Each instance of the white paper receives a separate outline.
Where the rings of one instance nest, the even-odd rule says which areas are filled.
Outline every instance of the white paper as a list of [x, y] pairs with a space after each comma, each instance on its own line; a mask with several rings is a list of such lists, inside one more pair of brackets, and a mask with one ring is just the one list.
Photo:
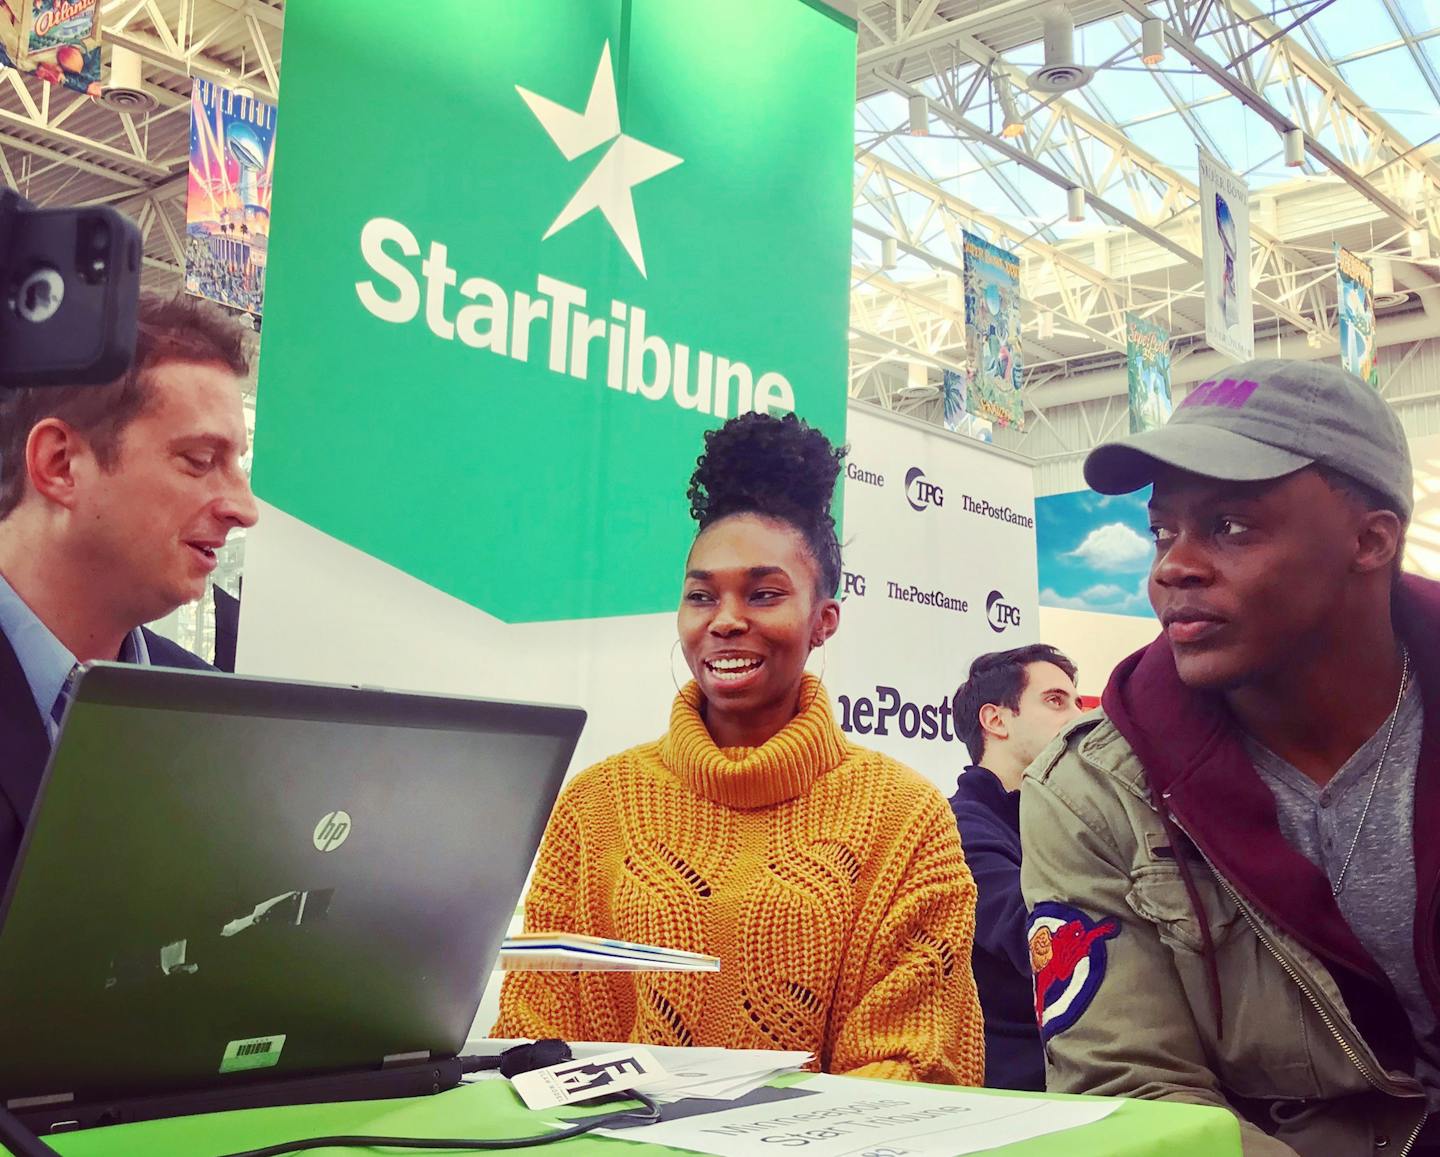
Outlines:
[[761, 1050], [672, 1049], [660, 1061], [670, 1075], [664, 1083], [645, 1086], [653, 1098], [662, 1103], [688, 1098], [734, 1100], [784, 1074], [798, 1071], [813, 1058], [809, 1052], [788, 1052]]
[[901, 1082], [880, 1082], [819, 1075], [794, 1088], [810, 1094], [782, 1102], [723, 1109], [708, 1114], [645, 1126], [643, 1130], [596, 1130], [601, 1134], [728, 1157], [745, 1157], [803, 1149], [806, 1157], [871, 1157], [903, 1151], [905, 1157], [959, 1157], [1094, 1123], [1117, 1109], [1117, 1102], [1060, 1101], [1041, 1097], [994, 1096], [972, 1091], [934, 1089]]
[[648, 1050], [640, 1046], [627, 1046], [622, 1049], [592, 1057], [575, 1057], [555, 1065], [516, 1074], [510, 1081], [528, 1108], [535, 1110], [590, 1100], [617, 1092], [648, 1088], [651, 1083], [663, 1083], [668, 1075]]

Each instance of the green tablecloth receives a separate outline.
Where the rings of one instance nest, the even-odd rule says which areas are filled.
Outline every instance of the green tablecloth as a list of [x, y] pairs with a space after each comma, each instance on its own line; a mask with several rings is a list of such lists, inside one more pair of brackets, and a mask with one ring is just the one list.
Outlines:
[[[545, 1122], [559, 1120], [558, 1112], [532, 1113], [525, 1108], [506, 1081], [492, 1080], [461, 1087], [436, 1096], [403, 1100], [290, 1107], [198, 1116], [99, 1129], [47, 1138], [63, 1157], [208, 1157], [312, 1136], [356, 1133], [413, 1136], [508, 1138], [545, 1132]], [[1118, 1110], [1095, 1124], [990, 1151], [1008, 1157], [1054, 1157], [1058, 1145], [1066, 1157], [1240, 1157], [1239, 1130], [1232, 1116], [1221, 1110], [1158, 1102], [1122, 1101]], [[555, 1157], [616, 1157], [624, 1147], [637, 1154], [645, 1130], [635, 1130], [636, 1142], [585, 1136], [543, 1147]], [[309, 1151], [329, 1157], [373, 1157], [375, 1150], [327, 1149]], [[644, 1157], [666, 1157], [683, 1151], [646, 1144]]]

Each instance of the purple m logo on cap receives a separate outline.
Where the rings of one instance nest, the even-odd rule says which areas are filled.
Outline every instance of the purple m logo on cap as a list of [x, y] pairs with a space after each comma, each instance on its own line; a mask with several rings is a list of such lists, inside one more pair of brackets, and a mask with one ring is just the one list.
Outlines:
[[1243, 407], [1260, 384], [1252, 380], [1226, 379], [1204, 381], [1190, 392], [1180, 408], [1188, 408], [1192, 406], [1218, 406], [1230, 409], [1239, 409]]

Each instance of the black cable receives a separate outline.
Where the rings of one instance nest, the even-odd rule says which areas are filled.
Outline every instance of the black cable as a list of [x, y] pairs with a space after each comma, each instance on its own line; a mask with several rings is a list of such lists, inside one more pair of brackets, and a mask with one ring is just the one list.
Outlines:
[[637, 1091], [626, 1094], [629, 1098], [640, 1102], [644, 1110], [627, 1110], [586, 1119], [567, 1128], [525, 1138], [483, 1140], [443, 1138], [414, 1138], [356, 1135], [342, 1135], [312, 1138], [228, 1154], [222, 1157], [271, 1157], [328, 1147], [383, 1147], [405, 1149], [427, 1149], [437, 1151], [477, 1151], [512, 1149], [547, 1144], [567, 1139], [620, 1123], [653, 1124], [661, 1119], [661, 1108], [646, 1095]]

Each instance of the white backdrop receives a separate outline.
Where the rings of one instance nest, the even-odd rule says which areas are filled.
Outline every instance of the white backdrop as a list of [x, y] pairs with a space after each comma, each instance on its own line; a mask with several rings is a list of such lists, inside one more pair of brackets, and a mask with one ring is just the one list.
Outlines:
[[949, 716], [950, 701], [975, 655], [1037, 641], [1038, 605], [1032, 470], [1027, 464], [979, 442], [854, 402], [849, 411], [849, 453], [845, 491], [845, 587], [840, 630], [827, 649], [827, 680], [841, 723], [855, 742], [887, 752], [917, 769], [949, 795], [968, 756]]
[[[823, 669], [839, 718], [857, 742], [894, 754], [948, 790], [966, 758], [942, 712], [975, 653], [1033, 642], [1037, 623], [1033, 493], [1029, 467], [977, 442], [852, 404], [849, 415], [850, 469], [845, 485], [846, 594], [839, 633], [810, 669]], [[248, 540], [237, 670], [250, 674], [580, 705], [590, 714], [575, 760], [576, 769], [663, 732], [677, 681], [689, 678], [677, 653], [671, 673], [674, 614], [531, 624], [506, 624], [273, 508], [266, 508]], [[677, 602], [684, 559], [674, 560]], [[1001, 594], [987, 615], [991, 591]]]

